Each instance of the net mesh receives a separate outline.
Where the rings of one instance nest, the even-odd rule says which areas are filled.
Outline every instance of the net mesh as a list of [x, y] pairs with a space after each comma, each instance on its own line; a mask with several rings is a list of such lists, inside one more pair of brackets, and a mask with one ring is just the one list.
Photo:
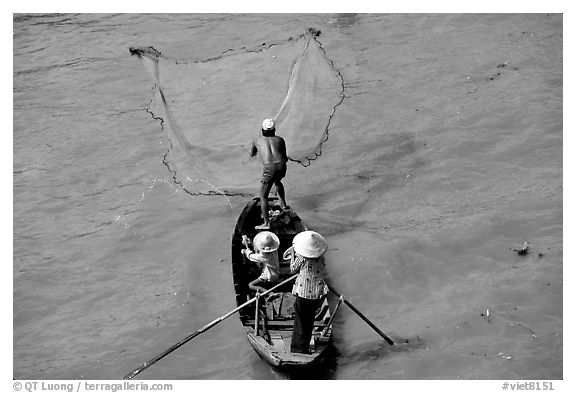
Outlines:
[[191, 194], [225, 194], [248, 193], [259, 187], [261, 163], [248, 157], [248, 144], [259, 136], [263, 118], [275, 118], [277, 134], [286, 140], [288, 155], [291, 161], [307, 166], [321, 154], [322, 146], [328, 139], [331, 120], [344, 97], [344, 86], [341, 74], [337, 71], [319, 41], [319, 31], [309, 28], [304, 34], [275, 43], [227, 51], [213, 58], [189, 60], [170, 57], [151, 47], [130, 48], [131, 53], [139, 57], [155, 83], [153, 97], [148, 109], [154, 118], [160, 121], [169, 141], [169, 149], [164, 160], [173, 175], [175, 181]]

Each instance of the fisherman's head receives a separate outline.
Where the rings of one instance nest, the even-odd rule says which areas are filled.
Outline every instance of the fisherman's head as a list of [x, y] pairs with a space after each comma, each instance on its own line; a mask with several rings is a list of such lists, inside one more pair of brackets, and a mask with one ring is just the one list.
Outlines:
[[275, 133], [275, 121], [272, 119], [265, 119], [262, 124], [262, 135], [265, 136], [273, 136]]

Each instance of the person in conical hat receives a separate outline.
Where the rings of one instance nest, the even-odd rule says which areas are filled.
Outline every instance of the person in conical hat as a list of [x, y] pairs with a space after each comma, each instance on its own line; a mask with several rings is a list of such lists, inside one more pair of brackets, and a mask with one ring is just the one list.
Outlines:
[[328, 248], [327, 242], [322, 235], [313, 231], [305, 231], [297, 234], [293, 240], [293, 246], [284, 253], [283, 258], [290, 261], [290, 269], [292, 273], [298, 272], [298, 276], [295, 281], [292, 292], [296, 297], [294, 308], [294, 324], [291, 345], [291, 353], [309, 353], [309, 346], [312, 335], [316, 311], [322, 302], [322, 298], [328, 293], [328, 287], [325, 281], [325, 262], [324, 255]]
[[261, 275], [256, 279], [249, 283], [249, 288], [257, 292], [264, 292], [271, 284], [275, 284], [279, 279], [279, 265], [278, 248], [280, 244], [280, 239], [272, 232], [264, 231], [258, 233], [253, 240], [254, 252], [249, 248], [249, 241], [247, 237], [243, 235], [243, 243], [246, 247], [241, 251], [248, 259], [248, 260], [259, 264], [262, 269]]
[[268, 215], [268, 198], [272, 185], [275, 185], [278, 196], [280, 200], [281, 208], [286, 209], [290, 208], [286, 204], [284, 187], [281, 181], [286, 176], [287, 162], [288, 160], [285, 141], [282, 137], [275, 135], [276, 128], [274, 119], [264, 119], [262, 126], [262, 134], [256, 141], [252, 141], [250, 148], [250, 156], [255, 157], [257, 153], [263, 162], [263, 169], [260, 192], [261, 210], [264, 223], [255, 227], [259, 230], [270, 230], [270, 221]]

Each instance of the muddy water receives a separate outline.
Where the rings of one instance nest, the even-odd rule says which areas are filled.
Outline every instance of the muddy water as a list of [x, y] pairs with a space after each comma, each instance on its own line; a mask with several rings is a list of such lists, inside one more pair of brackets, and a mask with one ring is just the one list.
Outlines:
[[[320, 29], [325, 50], [343, 76], [346, 97], [335, 116], [321, 156], [309, 167], [290, 165], [285, 183], [288, 201], [310, 225], [329, 239], [330, 281], [392, 338], [404, 344], [391, 348], [346, 308], [336, 320], [334, 362], [318, 377], [336, 379], [559, 379], [563, 378], [562, 157], [562, 17], [558, 15], [154, 15], [85, 15], [14, 16], [14, 238], [13, 277], [14, 379], [116, 379], [234, 306], [229, 249], [233, 224], [249, 197], [189, 196], [175, 184], [162, 159], [168, 147], [159, 123], [143, 110], [151, 99], [151, 80], [139, 61], [128, 54], [128, 46], [151, 45], [165, 53], [206, 59], [227, 49], [294, 36], [310, 25]], [[142, 379], [279, 379], [288, 377], [274, 372], [249, 348], [238, 321], [231, 317], [144, 372]], [[516, 252], [527, 240], [530, 253], [522, 256]]]

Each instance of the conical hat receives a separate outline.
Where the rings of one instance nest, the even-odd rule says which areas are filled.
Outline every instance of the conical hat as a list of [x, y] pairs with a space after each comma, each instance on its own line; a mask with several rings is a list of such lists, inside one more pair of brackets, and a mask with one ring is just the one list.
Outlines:
[[297, 234], [293, 239], [294, 251], [299, 254], [305, 257], [310, 258], [316, 258], [324, 254], [328, 248], [327, 243], [323, 236], [316, 232], [312, 231], [305, 231]]
[[277, 250], [281, 241], [279, 239], [274, 233], [267, 231], [260, 232], [254, 237], [253, 242], [255, 249], [256, 249], [262, 252], [273, 252]]

